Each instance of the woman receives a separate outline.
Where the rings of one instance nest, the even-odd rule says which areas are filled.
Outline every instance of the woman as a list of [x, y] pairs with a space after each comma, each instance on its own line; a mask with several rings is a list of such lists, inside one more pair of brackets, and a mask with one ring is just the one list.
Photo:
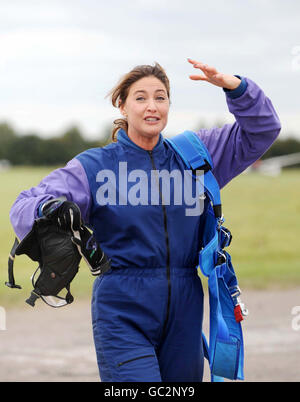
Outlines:
[[[79, 216], [74, 206], [75, 224], [80, 225], [80, 213], [83, 221], [91, 226], [102, 249], [111, 260], [112, 269], [95, 280], [93, 291], [92, 310], [94, 336], [101, 381], [201, 381], [203, 374], [202, 324], [203, 304], [203, 294], [201, 282], [196, 271], [197, 255], [201, 242], [204, 214], [186, 214], [186, 208], [191, 204], [185, 199], [179, 204], [172, 196], [176, 193], [179, 183], [170, 180], [169, 193], [163, 191], [159, 175], [162, 171], [184, 173], [184, 164], [164, 140], [161, 133], [167, 123], [170, 104], [170, 90], [169, 81], [163, 69], [156, 63], [155, 66], [138, 66], [124, 76], [111, 93], [112, 103], [119, 108], [124, 118], [116, 120], [112, 143], [105, 147], [87, 150], [70, 161], [64, 168], [56, 170], [44, 179], [38, 186], [20, 194], [11, 210], [11, 220], [18, 238], [23, 238], [32, 226], [34, 219], [42, 214], [43, 203], [64, 194], [70, 204], [79, 206]], [[213, 172], [221, 188], [261, 156], [275, 140], [280, 130], [280, 122], [270, 101], [259, 87], [250, 79], [220, 73], [213, 67], [188, 59], [194, 68], [202, 71], [202, 75], [191, 75], [189, 79], [206, 81], [222, 88], [225, 92], [229, 111], [234, 114], [236, 121], [221, 128], [203, 129], [196, 133], [206, 146], [212, 158], [214, 167]], [[67, 222], [67, 209], [61, 205], [55, 213], [56, 220]], [[169, 195], [166, 203], [164, 197]]]

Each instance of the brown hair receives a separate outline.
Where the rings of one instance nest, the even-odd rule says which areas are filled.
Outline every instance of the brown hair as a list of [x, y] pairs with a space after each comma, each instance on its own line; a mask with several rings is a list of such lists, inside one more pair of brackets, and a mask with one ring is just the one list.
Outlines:
[[[140, 79], [149, 76], [153, 76], [160, 80], [164, 85], [167, 91], [168, 98], [170, 95], [170, 85], [169, 80], [166, 74], [164, 69], [157, 63], [155, 63], [154, 66], [148, 65], [140, 65], [135, 67], [129, 72], [123, 76], [115, 87], [107, 95], [111, 97], [112, 105], [118, 108], [123, 104], [124, 104], [128, 95], [131, 85]], [[124, 118], [121, 118], [114, 120], [114, 126], [112, 130], [112, 141], [115, 142], [116, 140], [116, 135], [119, 129], [124, 129], [127, 133], [128, 129], [128, 121]]]

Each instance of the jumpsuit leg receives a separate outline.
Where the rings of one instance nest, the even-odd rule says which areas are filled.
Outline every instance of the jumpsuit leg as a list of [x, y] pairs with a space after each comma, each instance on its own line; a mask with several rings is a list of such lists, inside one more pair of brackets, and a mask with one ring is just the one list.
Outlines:
[[156, 354], [156, 347], [161, 331], [162, 311], [161, 307], [163, 294], [165, 295], [165, 275], [156, 277], [149, 275], [150, 270], [124, 269], [123, 271], [117, 270], [96, 279], [93, 290], [92, 309], [93, 329], [95, 345], [100, 376], [102, 381], [125, 382], [160, 382], [161, 378], [159, 365]]
[[170, 313], [165, 335], [158, 351], [158, 358], [163, 382], [201, 382], [203, 378], [204, 358], [202, 339], [203, 301], [203, 291], [200, 278], [195, 274], [195, 270], [190, 271], [192, 275], [181, 277], [180, 272], [183, 273], [183, 269], [175, 271], [171, 277], [171, 294]]

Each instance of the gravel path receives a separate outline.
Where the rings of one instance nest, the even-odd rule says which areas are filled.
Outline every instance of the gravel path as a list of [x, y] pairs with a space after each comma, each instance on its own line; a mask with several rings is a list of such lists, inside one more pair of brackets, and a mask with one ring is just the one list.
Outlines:
[[[6, 309], [6, 330], [0, 330], [0, 381], [23, 381], [43, 381], [47, 382], [62, 381], [72, 382], [99, 381], [97, 364], [94, 349], [91, 325], [90, 306], [89, 302], [75, 300], [74, 304], [61, 309], [52, 309], [38, 301], [34, 310], [26, 305], [21, 309]], [[246, 381], [300, 381], [300, 327], [300, 288], [282, 291], [245, 291], [242, 297], [251, 313], [244, 323], [245, 357], [245, 373]], [[298, 312], [296, 316], [292, 314], [292, 308]], [[205, 380], [210, 380], [206, 369]]]

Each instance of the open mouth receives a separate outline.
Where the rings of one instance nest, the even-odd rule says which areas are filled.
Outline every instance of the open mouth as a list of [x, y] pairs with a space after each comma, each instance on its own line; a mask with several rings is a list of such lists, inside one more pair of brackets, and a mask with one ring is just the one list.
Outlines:
[[160, 119], [157, 117], [146, 117], [144, 120], [148, 123], [157, 123]]

